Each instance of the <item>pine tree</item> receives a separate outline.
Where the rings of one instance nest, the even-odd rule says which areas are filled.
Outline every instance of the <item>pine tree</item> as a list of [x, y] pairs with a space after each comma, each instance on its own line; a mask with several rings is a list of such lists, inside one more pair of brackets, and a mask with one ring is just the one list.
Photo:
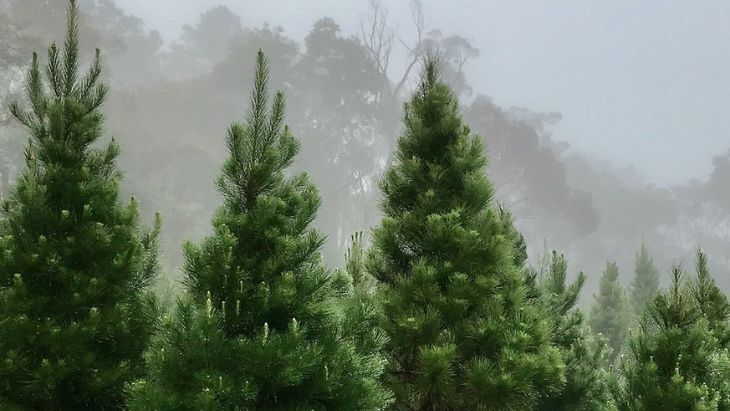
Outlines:
[[641, 317], [647, 304], [651, 301], [658, 291], [659, 283], [659, 273], [654, 264], [653, 260], [649, 255], [646, 244], [642, 243], [640, 250], [636, 255], [635, 264], [635, 275], [630, 288], [630, 298], [635, 317]]
[[709, 326], [715, 334], [721, 346], [726, 348], [730, 342], [730, 327], [727, 320], [730, 319], [730, 304], [726, 296], [717, 286], [709, 271], [707, 257], [702, 251], [698, 249], [696, 255], [696, 271], [697, 277], [695, 282], [690, 285], [690, 292], [697, 305], [699, 310], [708, 322]]
[[378, 351], [377, 338], [371, 336], [373, 319], [372, 306], [352, 303], [352, 280], [343, 272], [330, 276], [321, 264], [320, 250], [324, 239], [310, 227], [321, 201], [317, 192], [304, 173], [288, 178], [285, 174], [300, 146], [284, 123], [284, 94], [277, 93], [269, 110], [267, 86], [269, 70], [264, 54], [259, 50], [254, 88], [246, 123], [233, 123], [229, 129], [227, 140], [229, 155], [217, 184], [225, 200], [213, 219], [214, 233], [199, 244], [185, 244], [185, 284], [193, 303], [183, 303], [148, 353], [150, 376], [131, 386], [132, 409], [195, 410], [203, 409], [310, 410], [377, 410], [388, 404], [389, 394], [378, 384], [385, 362]]
[[538, 288], [539, 300], [549, 318], [553, 328], [555, 343], [560, 349], [566, 365], [566, 382], [560, 392], [541, 401], [538, 409], [547, 411], [558, 410], [606, 410], [613, 409], [609, 390], [609, 380], [607, 372], [603, 369], [606, 353], [605, 341], [591, 334], [586, 324], [583, 313], [575, 307], [585, 282], [585, 276], [581, 271], [573, 283], [567, 285], [567, 262], [564, 256], [553, 251], [550, 257], [549, 268], [546, 275], [540, 279]]
[[[377, 364], [382, 366], [380, 372], [381, 378], [385, 365], [385, 360], [382, 354], [387, 339], [387, 335], [380, 325], [380, 320], [382, 316], [381, 305], [378, 299], [377, 282], [367, 270], [365, 263], [365, 252], [362, 232], [357, 232], [351, 236], [351, 242], [345, 255], [346, 271], [345, 275], [352, 283], [352, 292], [340, 301], [344, 311], [342, 327], [344, 335], [351, 336], [356, 345], [358, 352], [369, 353], [381, 353], [373, 358]], [[392, 396], [388, 390], [387, 397], [388, 403], [392, 402]]]
[[713, 331], [698, 302], [693, 296], [692, 288], [682, 283], [682, 270], [676, 267], [673, 271], [673, 282], [669, 292], [657, 295], [648, 307], [648, 315], [638, 332], [631, 336], [629, 356], [621, 365], [620, 380], [614, 393], [620, 410], [730, 410], [730, 358]]
[[594, 296], [595, 300], [589, 319], [589, 324], [593, 332], [599, 333], [606, 338], [609, 346], [613, 350], [608, 357], [612, 364], [622, 351], [629, 324], [630, 316], [628, 302], [624, 289], [619, 281], [619, 270], [615, 262], [608, 262], [601, 278], [598, 293]]
[[507, 213], [501, 213], [492, 206], [493, 189], [484, 172], [486, 161], [480, 141], [461, 120], [456, 97], [438, 75], [438, 63], [432, 58], [427, 61], [420, 84], [410, 103], [406, 104], [404, 117], [405, 131], [399, 139], [394, 161], [381, 182], [383, 222], [374, 232], [374, 241], [367, 268], [380, 282], [383, 289], [383, 327], [388, 335], [389, 370], [387, 380], [396, 395], [396, 410], [530, 409], [543, 396], [559, 387], [564, 377], [559, 351], [549, 344], [550, 332], [548, 322], [540, 317], [538, 307], [527, 302], [521, 267], [517, 263], [518, 240]]
[[152, 333], [155, 312], [154, 301], [146, 289], [157, 273], [156, 244], [159, 221], [151, 232], [141, 231], [136, 201], [124, 206], [118, 202], [118, 191], [121, 175], [115, 166], [120, 147], [113, 141], [101, 148], [103, 114], [101, 108], [108, 88], [100, 81], [101, 67], [99, 50], [86, 76], [79, 76], [78, 47], [78, 9], [75, 1], [71, 0], [68, 9], [68, 25], [63, 52], [53, 44], [49, 49], [46, 76], [41, 75], [37, 55], [33, 55], [27, 81], [28, 111], [15, 102], [10, 107], [15, 118], [29, 130], [30, 140], [26, 152], [26, 165], [9, 200], [3, 204], [3, 218], [0, 223], [0, 407], [52, 410], [115, 409], [122, 407], [124, 384], [142, 374], [142, 354]]
[[366, 262], [365, 248], [363, 242], [363, 235], [362, 231], [358, 231], [351, 236], [351, 241], [345, 256], [346, 270], [350, 276], [356, 289], [360, 289], [362, 292], [371, 295], [374, 299], [377, 285], [376, 281], [368, 271], [365, 266]]

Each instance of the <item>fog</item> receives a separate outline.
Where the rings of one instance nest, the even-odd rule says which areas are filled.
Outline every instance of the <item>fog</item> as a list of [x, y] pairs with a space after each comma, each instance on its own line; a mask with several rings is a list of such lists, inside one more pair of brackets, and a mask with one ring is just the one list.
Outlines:
[[[726, 46], [730, 33], [726, 23], [730, 5], [722, 1], [707, 1], [699, 4], [683, 1], [644, 2], [626, 1], [563, 1], [546, 3], [538, 1], [423, 1], [429, 27], [465, 37], [481, 54], [464, 69], [474, 90], [487, 94], [500, 104], [524, 106], [537, 111], [559, 111], [564, 117], [554, 129], [560, 140], [569, 142], [574, 150], [595, 154], [621, 167], [634, 167], [651, 181], [663, 185], [685, 182], [696, 177], [706, 177], [711, 173], [711, 156], [726, 149], [730, 121], [723, 110], [730, 102], [730, 86], [724, 76], [730, 68], [730, 51]], [[166, 1], [119, 0], [119, 6], [144, 20], [147, 26], [159, 31], [165, 40], [172, 41], [181, 34], [183, 24], [194, 24], [201, 12], [218, 4], [224, 4], [241, 17], [244, 24], [258, 26], [266, 22], [284, 27], [288, 36], [301, 41], [314, 22], [323, 16], [333, 17], [347, 34], [359, 34], [361, 18], [367, 9], [367, 0], [350, 0], [337, 2], [273, 0], [258, 4], [250, 1], [179, 1], [172, 8]], [[402, 0], [385, 3], [399, 36], [411, 40], [409, 1]]]
[[[87, 55], [97, 46], [102, 49], [107, 80], [112, 87], [105, 111], [107, 131], [121, 143], [125, 193], [137, 195], [146, 217], [162, 212], [164, 264], [168, 279], [179, 277], [182, 241], [198, 239], [210, 231], [210, 218], [220, 202], [213, 183], [225, 155], [225, 129], [245, 112], [255, 53], [261, 47], [271, 60], [273, 86], [287, 93], [287, 122], [303, 145], [296, 168], [309, 172], [324, 198], [317, 225], [328, 237], [324, 255], [331, 266], [340, 266], [350, 233], [371, 228], [379, 220], [377, 182], [400, 130], [401, 108], [414, 83], [421, 54], [435, 48], [445, 57], [447, 78], [461, 98], [464, 118], [485, 143], [499, 203], [511, 211], [526, 240], [533, 265], [550, 248], [566, 253], [573, 273], [583, 269], [588, 276], [586, 297], [590, 295], [607, 260], [617, 260], [625, 285], [631, 280], [636, 250], [645, 241], [667, 284], [671, 264], [691, 264], [696, 246], [708, 252], [715, 277], [729, 291], [727, 248], [730, 244], [730, 192], [725, 181], [730, 174], [730, 116], [725, 115], [730, 103], [730, 27], [726, 24], [730, 3], [722, 1], [691, 2], [579, 1], [542, 2], [536, 1], [331, 1], [135, 0], [81, 0], [83, 14], [82, 46]], [[0, 97], [4, 100], [20, 94], [31, 49], [43, 50], [48, 41], [62, 39], [66, 1], [55, 0], [0, 0]], [[4, 109], [0, 117], [1, 193], [6, 194], [22, 164], [23, 133]]]

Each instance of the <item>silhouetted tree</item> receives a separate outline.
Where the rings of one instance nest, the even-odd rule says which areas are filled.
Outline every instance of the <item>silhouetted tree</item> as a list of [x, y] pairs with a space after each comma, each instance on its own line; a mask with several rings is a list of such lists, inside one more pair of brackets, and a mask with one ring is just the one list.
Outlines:
[[619, 271], [615, 262], [608, 262], [601, 278], [598, 292], [594, 296], [595, 300], [590, 313], [589, 324], [593, 332], [599, 333], [605, 337], [612, 350], [609, 356], [612, 364], [621, 352], [628, 329], [630, 317], [630, 309], [625, 290], [619, 281]]
[[245, 31], [238, 16], [225, 6], [216, 6], [202, 13], [199, 17], [199, 21], [194, 26], [188, 25], [183, 26], [181, 35], [179, 40], [172, 43], [170, 52], [166, 56], [167, 69], [172, 72], [173, 78], [180, 79], [193, 78], [209, 72], [216, 65], [224, 61], [235, 48], [235, 43], [243, 40]]
[[634, 314], [640, 317], [643, 313], [647, 303], [651, 301], [657, 293], [659, 285], [659, 273], [654, 265], [653, 260], [649, 255], [646, 244], [642, 243], [640, 251], [636, 254], [634, 276], [630, 290], [630, 298]]
[[331, 19], [325, 18], [316, 22], [304, 41], [305, 50], [295, 68], [293, 77], [294, 104], [300, 108], [294, 119], [294, 125], [302, 137], [303, 145], [302, 155], [299, 161], [300, 167], [312, 170], [312, 179], [321, 187], [324, 200], [320, 219], [315, 222], [329, 237], [324, 249], [325, 257], [331, 261], [341, 260], [342, 250], [346, 247], [347, 234], [375, 223], [375, 176], [382, 170], [379, 165], [387, 154], [388, 148], [383, 142], [384, 136], [372, 96], [378, 92], [379, 78], [373, 62], [357, 38], [342, 36], [340, 27]]

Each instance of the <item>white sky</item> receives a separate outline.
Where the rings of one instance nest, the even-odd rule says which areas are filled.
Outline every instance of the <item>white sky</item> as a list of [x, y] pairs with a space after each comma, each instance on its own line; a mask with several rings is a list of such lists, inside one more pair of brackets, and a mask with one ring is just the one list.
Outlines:
[[[650, 180], [662, 185], [705, 177], [710, 169], [712, 156], [730, 150], [730, 1], [718, 0], [685, 1], [675, 0], [452, 0], [446, 1], [424, 0], [429, 27], [441, 29], [444, 34], [460, 34], [481, 50], [481, 57], [468, 67], [468, 78], [476, 91], [486, 93], [502, 106], [520, 105], [536, 111], [559, 111], [564, 118], [554, 132], [556, 138], [570, 143], [573, 148], [607, 159], [620, 166], [633, 166]], [[115, 0], [120, 7], [142, 18], [169, 40], [177, 35], [182, 24], [195, 22], [202, 11], [223, 3], [240, 15], [245, 26], [257, 26], [264, 22], [282, 26], [291, 38], [302, 39], [315, 20], [325, 16], [333, 17], [347, 33], [356, 33], [361, 16], [367, 12], [367, 0]], [[409, 34], [409, 0], [383, 0], [404, 38]]]

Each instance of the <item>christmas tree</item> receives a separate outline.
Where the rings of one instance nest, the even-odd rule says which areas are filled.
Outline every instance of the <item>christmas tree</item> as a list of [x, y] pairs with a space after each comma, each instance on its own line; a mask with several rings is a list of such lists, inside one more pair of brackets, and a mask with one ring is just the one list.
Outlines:
[[654, 264], [653, 260], [649, 255], [646, 244], [642, 243], [640, 250], [636, 255], [635, 266], [635, 275], [630, 288], [630, 299], [634, 313], [637, 317], [641, 317], [647, 304], [651, 301], [658, 291], [659, 281], [659, 273]]
[[123, 205], [117, 200], [121, 174], [115, 166], [120, 147], [113, 141], [102, 146], [103, 103], [108, 89], [100, 80], [101, 64], [98, 50], [89, 71], [84, 75], [79, 74], [78, 22], [79, 14], [76, 2], [72, 0], [68, 8], [68, 25], [63, 51], [53, 45], [49, 48], [46, 75], [41, 74], [37, 57], [34, 53], [27, 80], [28, 110], [17, 103], [11, 104], [11, 113], [29, 131], [30, 139], [26, 152], [26, 165], [9, 200], [3, 204], [3, 217], [0, 225], [0, 407], [52, 410], [117, 409], [123, 405], [123, 385], [142, 374], [142, 354], [151, 335], [156, 313], [154, 301], [146, 289], [157, 273], [156, 244], [159, 221], [151, 232], [141, 231], [136, 201]]
[[378, 382], [386, 361], [379, 354], [378, 339], [369, 325], [377, 318], [372, 306], [354, 296], [352, 279], [345, 271], [330, 275], [322, 265], [320, 253], [323, 238], [310, 227], [321, 201], [317, 192], [304, 173], [289, 177], [285, 173], [298, 152], [299, 144], [284, 123], [284, 96], [278, 92], [269, 106], [268, 83], [269, 68], [263, 53], [259, 51], [253, 94], [245, 123], [234, 123], [229, 129], [227, 139], [229, 155], [217, 184], [225, 200], [213, 219], [214, 233], [199, 244], [186, 244], [185, 285], [192, 301], [183, 303], [148, 352], [150, 376], [131, 387], [132, 409], [197, 410], [201, 409], [312, 410], [376, 410], [388, 405], [390, 395]]
[[563, 379], [563, 365], [558, 349], [550, 345], [549, 322], [541, 317], [539, 307], [527, 302], [518, 243], [510, 218], [493, 206], [493, 189], [484, 171], [486, 161], [480, 139], [471, 133], [460, 117], [457, 99], [440, 77], [437, 60], [429, 57], [420, 84], [411, 101], [405, 107], [405, 131], [398, 140], [394, 161], [381, 182], [383, 222], [375, 231], [367, 268], [383, 287], [383, 326], [389, 337], [387, 348], [389, 359], [387, 381], [396, 395], [396, 409], [421, 410], [506, 409], [530, 409], [543, 396], [558, 389]]
[[630, 320], [630, 314], [625, 291], [619, 281], [619, 270], [615, 262], [608, 262], [601, 278], [598, 293], [594, 296], [595, 300], [589, 319], [589, 325], [594, 333], [598, 333], [607, 339], [608, 344], [612, 351], [608, 357], [612, 364], [622, 351]]
[[682, 271], [676, 267], [673, 271], [673, 283], [668, 293], [662, 293], [655, 297], [647, 309], [649, 313], [640, 329], [630, 340], [628, 358], [622, 363], [619, 384], [614, 393], [620, 410], [730, 410], [730, 356], [720, 343], [698, 303], [693, 297], [692, 287], [686, 285], [681, 281]]
[[547, 273], [539, 279], [537, 291], [539, 299], [551, 321], [556, 345], [560, 348], [566, 367], [566, 382], [561, 391], [542, 400], [537, 409], [548, 411], [557, 410], [605, 410], [612, 409], [608, 373], [603, 369], [606, 353], [606, 346], [604, 341], [591, 334], [586, 324], [583, 313], [575, 307], [586, 279], [582, 272], [578, 273], [576, 280], [568, 285], [567, 280], [567, 262], [564, 256], [553, 251], [550, 257]]

